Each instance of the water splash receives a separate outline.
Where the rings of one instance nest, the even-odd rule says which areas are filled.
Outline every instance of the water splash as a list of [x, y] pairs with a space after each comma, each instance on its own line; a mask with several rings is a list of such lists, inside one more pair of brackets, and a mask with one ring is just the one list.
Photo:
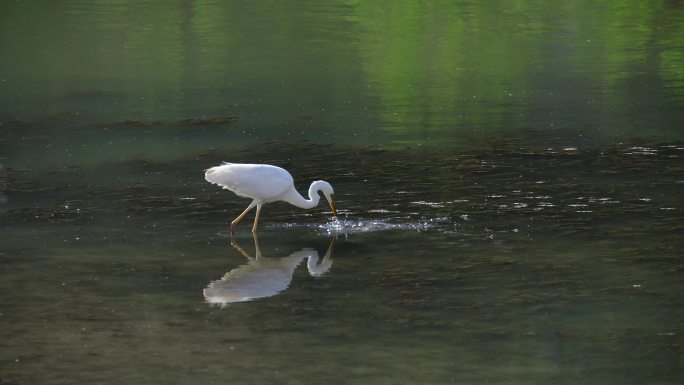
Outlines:
[[271, 227], [304, 228], [312, 228], [320, 231], [326, 235], [333, 236], [366, 233], [395, 230], [398, 231], [426, 231], [449, 222], [449, 218], [432, 218], [418, 221], [406, 222], [395, 222], [390, 220], [378, 219], [366, 219], [362, 218], [354, 219], [341, 219], [337, 217], [333, 217], [328, 222], [312, 224], [298, 223], [280, 224], [274, 225]]
[[333, 216], [332, 220], [326, 223], [314, 226], [329, 235], [342, 235], [360, 233], [367, 233], [371, 232], [395, 230], [414, 231], [426, 231], [435, 227], [439, 224], [448, 221], [448, 218], [435, 218], [412, 222], [400, 223], [392, 222], [388, 220], [370, 220], [361, 218], [357, 219], [341, 219]]

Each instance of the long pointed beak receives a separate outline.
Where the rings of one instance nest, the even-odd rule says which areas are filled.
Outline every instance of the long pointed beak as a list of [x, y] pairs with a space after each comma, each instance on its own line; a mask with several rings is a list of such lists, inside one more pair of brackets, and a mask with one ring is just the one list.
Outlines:
[[333, 214], [333, 216], [337, 217], [336, 204], [334, 196], [331, 196], [330, 204]]

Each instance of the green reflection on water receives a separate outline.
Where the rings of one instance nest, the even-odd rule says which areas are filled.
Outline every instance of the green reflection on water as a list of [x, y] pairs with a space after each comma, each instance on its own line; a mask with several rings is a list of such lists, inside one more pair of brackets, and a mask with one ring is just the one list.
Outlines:
[[393, 3], [341, 2], [323, 5], [312, 2], [238, 4], [196, 1], [158, 5], [148, 3], [67, 1], [56, 3], [8, 3], [4, 8], [0, 49], [5, 59], [0, 65], [3, 89], [0, 111], [6, 119], [77, 111], [102, 124], [124, 120], [176, 120], [200, 116], [240, 116], [239, 131], [260, 138], [327, 135], [337, 141], [370, 141], [388, 143], [461, 141], [462, 133], [482, 132], [487, 134], [523, 128], [563, 129], [595, 140], [637, 134], [680, 139], [683, 71], [677, 61], [684, 36], [681, 28], [684, 12], [675, 2], [637, 0], [615, 3], [572, 2], [560, 5], [537, 1], [476, 4], [468, 2]]
[[[607, 135], [624, 134], [625, 125], [615, 125], [614, 114], [627, 114], [638, 105], [649, 102], [644, 95], [662, 91], [657, 87], [650, 87], [661, 79], [671, 77], [678, 66], [673, 63], [666, 71], [652, 66], [660, 52], [659, 45], [671, 39], [682, 41], [681, 25], [682, 9], [666, 16], [665, 4], [655, 6], [649, 1], [633, 1], [594, 7], [578, 2], [561, 5], [545, 2], [490, 3], [474, 6], [420, 6], [413, 3], [390, 6], [367, 3], [361, 20], [370, 49], [362, 50], [369, 79], [383, 103], [383, 122], [392, 130], [425, 132], [440, 139], [440, 132], [477, 129], [498, 130], [533, 126], [593, 129], [600, 125]], [[653, 131], [652, 123], [640, 120], [639, 130]], [[666, 50], [671, 54], [681, 51], [666, 43]], [[674, 75], [680, 80], [666, 79], [667, 84], [679, 84], [682, 76]], [[660, 32], [664, 21], [671, 34]], [[649, 111], [647, 119], [653, 121], [655, 111]], [[642, 87], [639, 91], [632, 88], [635, 81]]]

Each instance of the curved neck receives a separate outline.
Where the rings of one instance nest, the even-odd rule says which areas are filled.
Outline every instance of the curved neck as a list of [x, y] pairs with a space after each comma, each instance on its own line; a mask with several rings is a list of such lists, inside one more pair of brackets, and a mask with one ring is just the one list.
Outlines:
[[306, 199], [299, 194], [294, 187], [283, 197], [283, 200], [295, 206], [305, 209], [309, 209], [315, 207], [319, 204], [320, 199], [320, 195], [318, 193], [319, 189], [314, 181], [309, 188], [308, 194], [310, 198]]

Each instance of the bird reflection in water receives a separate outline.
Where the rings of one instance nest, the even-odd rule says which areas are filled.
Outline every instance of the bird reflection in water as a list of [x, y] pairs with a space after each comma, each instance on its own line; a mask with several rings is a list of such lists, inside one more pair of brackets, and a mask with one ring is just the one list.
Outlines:
[[315, 277], [323, 276], [332, 266], [332, 252], [336, 238], [333, 238], [323, 259], [319, 262], [319, 256], [316, 250], [308, 248], [295, 252], [284, 258], [267, 258], [262, 256], [257, 236], [254, 234], [255, 253], [257, 257], [252, 257], [235, 241], [231, 242], [232, 246], [247, 258], [248, 263], [240, 266], [226, 273], [221, 279], [210, 282], [203, 292], [205, 299], [208, 303], [224, 306], [231, 303], [248, 301], [273, 296], [283, 291], [289, 287], [295, 270], [300, 263], [306, 259], [309, 274]]

